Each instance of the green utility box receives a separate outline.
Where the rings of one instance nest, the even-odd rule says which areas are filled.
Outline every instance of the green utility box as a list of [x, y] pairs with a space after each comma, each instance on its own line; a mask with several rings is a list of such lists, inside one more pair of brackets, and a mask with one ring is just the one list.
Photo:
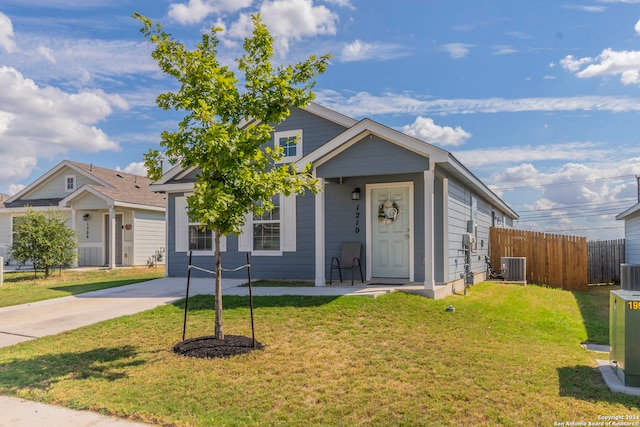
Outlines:
[[610, 363], [617, 375], [625, 386], [631, 386], [640, 387], [640, 291], [626, 290], [618, 290], [610, 292]]

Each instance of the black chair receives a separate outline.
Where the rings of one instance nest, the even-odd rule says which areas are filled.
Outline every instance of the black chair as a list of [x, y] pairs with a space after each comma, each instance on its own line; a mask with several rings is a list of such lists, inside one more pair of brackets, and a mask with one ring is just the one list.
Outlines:
[[340, 257], [332, 257], [331, 261], [330, 280], [329, 284], [332, 285], [332, 274], [334, 269], [337, 269], [340, 277], [340, 282], [342, 282], [342, 269], [351, 270], [351, 285], [354, 286], [354, 269], [358, 268], [361, 278], [362, 284], [364, 282], [361, 265], [360, 256], [361, 248], [362, 244], [358, 242], [348, 242], [342, 244], [341, 255]]

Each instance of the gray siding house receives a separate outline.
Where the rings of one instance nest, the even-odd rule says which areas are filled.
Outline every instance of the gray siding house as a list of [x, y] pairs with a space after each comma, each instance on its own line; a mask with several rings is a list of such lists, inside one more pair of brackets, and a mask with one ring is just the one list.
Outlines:
[[72, 161], [66, 159], [13, 196], [5, 199], [0, 207], [0, 256], [12, 263], [8, 251], [12, 238], [12, 231], [15, 218], [23, 215], [28, 207], [37, 210], [59, 209], [68, 219], [67, 225], [78, 232], [78, 266], [130, 266], [145, 265], [152, 259], [156, 262], [160, 257], [164, 258], [165, 242], [165, 196], [149, 191], [150, 180], [146, 177]]
[[[518, 216], [514, 211], [447, 151], [368, 119], [358, 121], [313, 103], [304, 109], [294, 109], [284, 122], [276, 126], [272, 142], [285, 148], [287, 162], [294, 162], [301, 167], [309, 163], [323, 190], [316, 194], [276, 198], [274, 214], [261, 217], [247, 216], [243, 232], [237, 236], [228, 236], [222, 243], [224, 265], [230, 267], [244, 264], [247, 252], [251, 253], [252, 276], [264, 279], [291, 279], [313, 281], [317, 287], [328, 283], [331, 258], [340, 254], [342, 243], [359, 241], [362, 246], [361, 258], [366, 282], [423, 283], [426, 295], [433, 298], [443, 297], [464, 286], [465, 260], [469, 261], [474, 280], [484, 280], [486, 271], [484, 257], [489, 252], [489, 226], [510, 227]], [[151, 190], [167, 194], [167, 275], [186, 277], [189, 251], [193, 250], [194, 264], [204, 268], [213, 268], [214, 264], [211, 236], [203, 236], [197, 225], [189, 222], [186, 212], [186, 197], [192, 190], [197, 170], [176, 167], [166, 173], [161, 180], [151, 185]], [[463, 243], [465, 235], [473, 237], [471, 257], [466, 258]], [[298, 145], [286, 145], [292, 136], [298, 137]], [[242, 271], [238, 273], [226, 273], [226, 277], [247, 275]]]
[[616, 216], [616, 220], [624, 220], [625, 230], [626, 263], [633, 264], [640, 264], [640, 202]]

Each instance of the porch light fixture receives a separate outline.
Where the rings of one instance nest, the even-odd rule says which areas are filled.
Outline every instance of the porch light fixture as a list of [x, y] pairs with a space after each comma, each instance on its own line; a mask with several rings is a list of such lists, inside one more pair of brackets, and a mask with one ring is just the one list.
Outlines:
[[87, 221], [91, 218], [90, 217], [89, 213], [85, 213], [82, 218], [83, 218], [83, 221]]
[[356, 187], [352, 192], [351, 195], [351, 199], [354, 200], [360, 200], [360, 188]]

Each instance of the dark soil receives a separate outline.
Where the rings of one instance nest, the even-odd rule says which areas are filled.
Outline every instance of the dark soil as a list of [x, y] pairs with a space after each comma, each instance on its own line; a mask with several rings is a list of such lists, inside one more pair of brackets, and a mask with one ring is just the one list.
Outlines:
[[223, 340], [216, 339], [214, 336], [207, 336], [189, 339], [178, 343], [173, 348], [174, 352], [185, 356], [201, 358], [224, 358], [247, 353], [254, 350], [263, 349], [263, 345], [255, 340], [255, 349], [252, 339], [248, 337], [232, 335], [225, 335]]

